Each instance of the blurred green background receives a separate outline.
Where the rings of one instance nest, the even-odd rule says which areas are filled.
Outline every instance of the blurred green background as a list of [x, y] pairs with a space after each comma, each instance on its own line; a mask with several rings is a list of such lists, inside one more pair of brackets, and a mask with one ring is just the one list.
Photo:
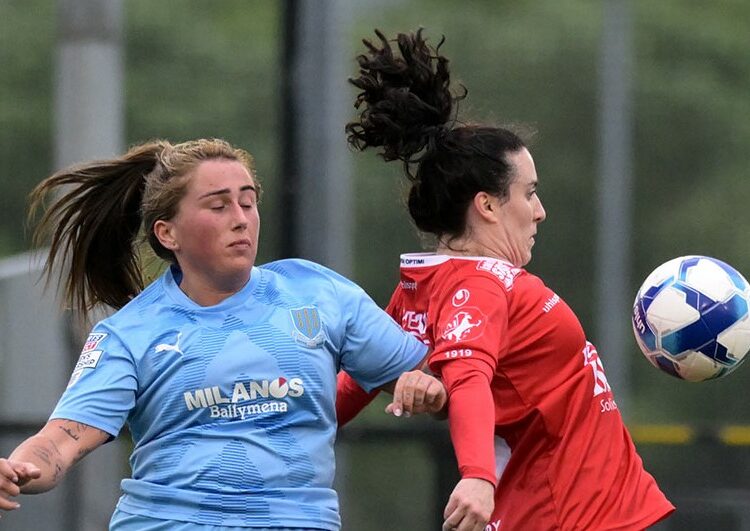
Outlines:
[[[389, 35], [422, 27], [435, 44], [445, 34], [444, 53], [450, 58], [454, 80], [467, 86], [470, 94], [461, 107], [462, 118], [498, 123], [524, 123], [538, 131], [532, 147], [548, 219], [540, 228], [531, 269], [571, 305], [589, 332], [595, 327], [594, 291], [597, 213], [597, 119], [599, 50], [602, 37], [602, 3], [597, 0], [537, 1], [359, 0], [348, 3], [349, 74], [356, 73], [354, 56], [361, 51], [360, 40], [379, 28]], [[645, 277], [658, 264], [682, 254], [702, 254], [718, 257], [750, 276], [750, 216], [747, 212], [750, 201], [750, 1], [635, 0], [630, 3], [633, 16], [633, 116], [634, 194], [631, 295]], [[283, 217], [291, 215], [278, 200], [283, 159], [280, 98], [283, 2], [272, 0], [125, 0], [125, 132], [127, 145], [158, 136], [176, 141], [205, 136], [221, 136], [253, 152], [264, 189], [260, 262], [281, 258], [280, 233]], [[56, 6], [53, 0], [0, 0], [0, 257], [27, 250], [30, 242], [24, 220], [27, 192], [53, 168], [53, 94]], [[343, 448], [342, 505], [346, 529], [422, 529], [435, 510], [435, 462], [420, 443], [392, 445], [361, 442]], [[397, 279], [398, 253], [422, 249], [403, 207], [404, 185], [399, 164], [386, 164], [370, 153], [351, 155], [355, 220], [352, 277], [384, 306]], [[624, 416], [630, 424], [679, 423], [710, 430], [729, 424], [750, 424], [750, 410], [745, 393], [750, 383], [750, 367], [743, 367], [725, 380], [696, 384], [677, 381], [650, 367], [629, 335], [627, 344], [630, 397]], [[667, 491], [689, 501], [689, 494], [729, 488], [744, 488], [745, 522], [715, 505], [699, 517], [696, 529], [748, 529], [749, 447], [733, 448], [701, 442], [685, 446], [638, 445], [641, 455]], [[382, 415], [379, 402], [351, 425], [356, 428], [404, 425]]]

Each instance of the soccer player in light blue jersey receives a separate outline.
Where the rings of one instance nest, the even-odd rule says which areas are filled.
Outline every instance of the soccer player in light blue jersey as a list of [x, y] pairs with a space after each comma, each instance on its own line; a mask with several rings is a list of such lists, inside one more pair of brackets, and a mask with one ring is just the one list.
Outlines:
[[[137, 146], [121, 157], [62, 170], [41, 183], [32, 194], [32, 210], [61, 186], [67, 191], [48, 207], [36, 235], [52, 234], [47, 274], [64, 259], [71, 259], [66, 287], [67, 300], [84, 314], [101, 302], [119, 310], [95, 326], [85, 343], [67, 388], [45, 427], [0, 462], [0, 510], [17, 509], [14, 495], [51, 490], [76, 462], [128, 426], [134, 445], [130, 459], [132, 477], [122, 481], [123, 493], [109, 527], [116, 530], [302, 529], [339, 530], [338, 499], [333, 489], [334, 461], [336, 372], [343, 368], [366, 390], [385, 388], [395, 393], [389, 408], [412, 413], [438, 411], [447, 400], [442, 383], [418, 370], [426, 354], [424, 345], [396, 325], [358, 286], [330, 270], [305, 260], [285, 260], [255, 267], [260, 220], [257, 206], [260, 190], [249, 154], [220, 140], [199, 140], [174, 145], [162, 140]], [[161, 276], [144, 289], [136, 249], [141, 230], [156, 255], [171, 264]], [[403, 373], [410, 384], [394, 384]]]

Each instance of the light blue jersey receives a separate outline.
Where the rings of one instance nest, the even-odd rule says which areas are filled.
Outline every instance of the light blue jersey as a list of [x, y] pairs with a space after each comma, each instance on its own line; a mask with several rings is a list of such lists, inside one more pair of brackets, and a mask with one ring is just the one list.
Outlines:
[[245, 288], [216, 306], [200, 307], [179, 289], [180, 271], [171, 269], [110, 318], [97, 324], [88, 338], [67, 389], [51, 417], [81, 422], [116, 436], [127, 421], [135, 445], [131, 457], [132, 479], [124, 479], [118, 509], [130, 514], [217, 526], [312, 528], [339, 530], [338, 499], [333, 489], [334, 463], [336, 373], [343, 368], [368, 391], [398, 377], [402, 372], [414, 368], [425, 354], [425, 346], [403, 330], [354, 283], [319, 265], [301, 260], [285, 260], [254, 268]]

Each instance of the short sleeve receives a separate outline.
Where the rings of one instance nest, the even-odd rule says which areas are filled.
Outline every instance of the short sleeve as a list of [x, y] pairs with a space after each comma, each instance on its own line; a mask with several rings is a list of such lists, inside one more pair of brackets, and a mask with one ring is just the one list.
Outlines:
[[494, 372], [499, 359], [507, 348], [508, 312], [508, 302], [507, 293], [503, 287], [492, 278], [477, 275], [459, 281], [443, 293], [443, 300], [437, 306], [438, 310], [432, 318], [434, 325], [434, 347], [430, 359], [430, 368], [437, 373], [442, 364], [467, 358], [478, 359], [486, 364], [488, 377]]
[[341, 353], [341, 368], [346, 371], [368, 392], [386, 383], [396, 379], [404, 372], [414, 369], [427, 353], [427, 347], [412, 335], [407, 333], [360, 288], [351, 282], [338, 286], [341, 304], [345, 306], [343, 314], [346, 320]]
[[49, 419], [67, 419], [86, 424], [106, 432], [116, 437], [134, 406], [137, 387], [137, 377], [132, 356], [122, 342], [109, 330], [100, 324], [90, 333], [84, 345], [67, 387]]

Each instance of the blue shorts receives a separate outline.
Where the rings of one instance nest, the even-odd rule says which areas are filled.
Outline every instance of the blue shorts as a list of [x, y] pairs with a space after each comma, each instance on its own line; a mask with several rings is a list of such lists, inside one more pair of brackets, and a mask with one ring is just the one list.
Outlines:
[[110, 531], [321, 531], [320, 529], [306, 528], [265, 528], [230, 526], [216, 526], [170, 520], [165, 520], [127, 513], [120, 510], [116, 509], [111, 519], [109, 527]]

